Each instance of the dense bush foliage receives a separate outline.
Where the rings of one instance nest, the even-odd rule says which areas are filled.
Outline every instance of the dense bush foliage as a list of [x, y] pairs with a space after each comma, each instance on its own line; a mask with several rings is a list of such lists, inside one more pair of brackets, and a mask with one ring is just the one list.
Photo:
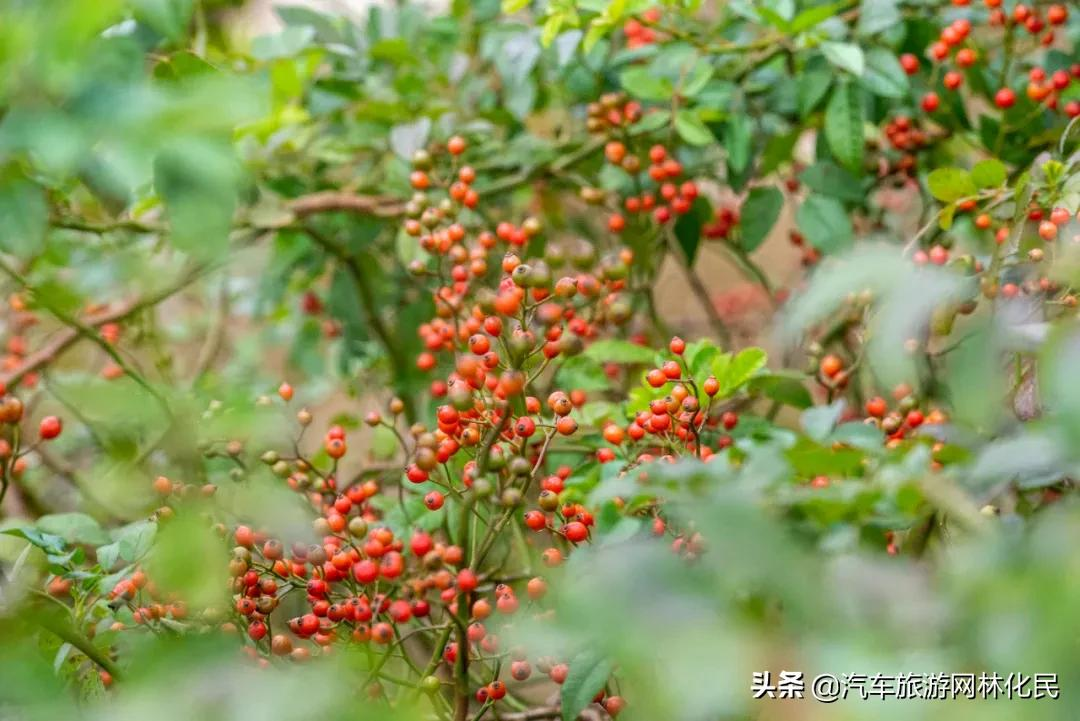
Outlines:
[[[989, 719], [1074, 718], [1080, 653], [1078, 517], [1072, 475], [1080, 463], [1077, 296], [1080, 279], [1080, 13], [1064, 4], [919, 0], [704, 2], [699, 0], [455, 1], [443, 15], [404, 2], [351, 18], [279, 6], [279, 29], [253, 37], [241, 4], [222, 0], [5, 0], [0, 22], [0, 265], [6, 297], [0, 385], [0, 715], [4, 718], [377, 718], [523, 721], [542, 718], [742, 719], [777, 714], [867, 718], [857, 694], [834, 706], [753, 699], [752, 673], [1058, 673], [1061, 699], [897, 702], [875, 706], [874, 715]], [[697, 263], [705, 251], [720, 253], [746, 282], [722, 288]], [[795, 283], [761, 261], [766, 241], [802, 259]], [[677, 294], [686, 314], [662, 314], [661, 294]]]

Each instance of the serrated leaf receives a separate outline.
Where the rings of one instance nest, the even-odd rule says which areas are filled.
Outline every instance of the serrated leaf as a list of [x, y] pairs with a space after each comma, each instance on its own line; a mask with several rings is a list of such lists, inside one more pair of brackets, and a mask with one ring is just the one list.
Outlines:
[[560, 694], [562, 721], [575, 721], [581, 713], [608, 681], [612, 671], [612, 663], [596, 650], [590, 649], [573, 658], [570, 663], [565, 681], [562, 685]]
[[840, 164], [855, 174], [861, 174], [863, 170], [864, 147], [862, 94], [858, 86], [848, 83], [842, 83], [835, 88], [826, 109], [824, 130], [829, 149]]
[[944, 202], [951, 202], [977, 194], [977, 189], [970, 173], [960, 168], [940, 168], [931, 172], [927, 178], [927, 184], [931, 193], [935, 198]]
[[652, 349], [619, 339], [603, 339], [588, 346], [582, 355], [587, 358], [603, 363], [610, 362], [626, 364], [648, 364], [653, 363], [656, 354]]
[[994, 188], [999, 187], [1005, 183], [1007, 179], [1007, 168], [1002, 162], [996, 159], [985, 159], [975, 164], [971, 171], [971, 179], [978, 188]]
[[686, 109], [681, 109], [676, 113], [674, 125], [679, 136], [689, 144], [700, 146], [707, 145], [715, 140], [714, 136], [701, 119], [693, 111]]
[[832, 197], [814, 193], [806, 198], [796, 212], [796, 222], [799, 229], [808, 241], [816, 248], [825, 252], [832, 253], [850, 248], [854, 240], [854, 231], [849, 217], [840, 201]]
[[765, 239], [774, 226], [783, 207], [784, 199], [783, 195], [779, 189], [773, 186], [755, 188], [751, 190], [740, 211], [741, 223], [740, 246], [747, 252], [751, 252], [757, 249]]

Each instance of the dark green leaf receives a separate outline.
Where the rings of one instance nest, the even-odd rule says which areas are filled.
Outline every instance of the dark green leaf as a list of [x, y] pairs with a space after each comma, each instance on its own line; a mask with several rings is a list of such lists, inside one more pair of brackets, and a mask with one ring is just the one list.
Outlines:
[[829, 148], [839, 163], [852, 172], [860, 175], [863, 170], [864, 147], [862, 94], [858, 86], [848, 83], [842, 83], [834, 89], [826, 109], [824, 131]]
[[751, 252], [758, 248], [765, 239], [775, 224], [783, 207], [784, 197], [781, 191], [774, 186], [755, 188], [751, 190], [740, 211], [741, 223], [741, 231], [740, 244], [746, 252]]
[[560, 691], [561, 707], [561, 716], [564, 721], [575, 721], [582, 710], [591, 703], [594, 696], [605, 686], [612, 672], [611, 662], [596, 650], [588, 650], [573, 658], [570, 662], [566, 679]]

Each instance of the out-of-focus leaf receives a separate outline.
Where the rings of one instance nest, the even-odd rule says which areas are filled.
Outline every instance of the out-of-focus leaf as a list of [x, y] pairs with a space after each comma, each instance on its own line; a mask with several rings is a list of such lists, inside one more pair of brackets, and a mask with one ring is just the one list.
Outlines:
[[858, 86], [848, 82], [843, 82], [834, 89], [825, 111], [825, 135], [829, 148], [838, 161], [851, 172], [861, 175], [864, 155], [863, 112], [862, 93]]
[[784, 198], [780, 190], [774, 186], [758, 187], [751, 190], [740, 211], [741, 225], [740, 245], [747, 252], [752, 252], [757, 249], [769, 234], [776, 222], [783, 206]]
[[845, 408], [845, 401], [841, 399], [829, 405], [810, 408], [803, 412], [800, 420], [803, 429], [807, 435], [819, 442], [825, 441], [836, 426]]
[[613, 670], [610, 660], [597, 650], [587, 650], [572, 659], [569, 665], [567, 676], [560, 691], [561, 705], [561, 716], [564, 721], [574, 721], [585, 707], [591, 702], [593, 697], [604, 687]]
[[814, 247], [828, 253], [833, 253], [849, 249], [854, 241], [854, 233], [851, 221], [842, 204], [835, 198], [815, 193], [806, 198], [796, 212], [796, 221], [800, 231]]
[[866, 53], [866, 68], [860, 79], [861, 85], [871, 92], [879, 96], [892, 99], [897, 99], [905, 97], [909, 91], [909, 80], [895, 55], [889, 50], [879, 47], [873, 47]]
[[1001, 161], [994, 159], [985, 159], [975, 164], [971, 171], [971, 178], [974, 184], [979, 188], [993, 188], [998, 187], [1004, 184], [1007, 178], [1007, 170], [1005, 165]]
[[681, 138], [690, 144], [700, 146], [709, 144], [715, 140], [711, 132], [697, 114], [687, 109], [681, 109], [676, 113], [674, 125]]
[[588, 346], [583, 354], [584, 357], [603, 363], [610, 362], [628, 364], [649, 364], [655, 360], [656, 354], [652, 349], [623, 340], [613, 339], [602, 339]]
[[60, 537], [70, 543], [97, 545], [108, 542], [109, 537], [96, 520], [85, 513], [77, 512], [44, 515], [36, 521], [37, 527], [45, 533]]
[[860, 4], [860, 13], [858, 25], [858, 29], [861, 34], [870, 35], [895, 27], [902, 21], [899, 5], [899, 0], [863, 0]]
[[28, 259], [40, 251], [44, 242], [47, 218], [47, 209], [43, 191], [31, 182], [17, 177], [11, 177], [0, 180], [0, 216], [3, 220], [0, 224], [0, 248], [22, 259]]
[[426, 145], [429, 137], [432, 125], [430, 118], [426, 117], [419, 117], [415, 122], [399, 124], [393, 127], [390, 133], [390, 147], [402, 160], [411, 161], [415, 153]]
[[857, 77], [862, 76], [866, 62], [862, 49], [856, 44], [830, 41], [826, 41], [821, 46], [822, 53], [835, 66], [848, 72]]
[[802, 171], [799, 176], [800, 181], [812, 190], [818, 193], [851, 202], [861, 202], [866, 196], [859, 179], [834, 163], [827, 161], [819, 161]]
[[939, 168], [932, 171], [927, 178], [927, 185], [932, 195], [939, 200], [946, 202], [950, 202], [977, 194], [977, 189], [970, 173], [958, 168]]
[[635, 66], [624, 71], [620, 76], [620, 82], [622, 86], [628, 93], [644, 100], [661, 101], [669, 99], [674, 92], [674, 88], [668, 79], [656, 76], [646, 67]]

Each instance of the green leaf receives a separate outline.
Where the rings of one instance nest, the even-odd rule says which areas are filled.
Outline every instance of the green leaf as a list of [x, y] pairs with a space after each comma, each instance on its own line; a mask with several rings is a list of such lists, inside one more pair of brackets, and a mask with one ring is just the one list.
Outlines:
[[842, 83], [835, 88], [826, 109], [824, 130], [829, 149], [840, 163], [851, 172], [862, 175], [864, 151], [862, 94], [858, 86], [848, 83]]
[[694, 97], [703, 90], [708, 84], [712, 77], [714, 70], [711, 64], [704, 60], [699, 60], [692, 68], [680, 89], [680, 94], [685, 97]]
[[894, 99], [904, 98], [909, 92], [909, 79], [894, 53], [884, 48], [874, 47], [867, 52], [865, 70], [859, 82], [869, 91], [879, 96]]
[[573, 658], [569, 665], [567, 675], [560, 692], [561, 708], [562, 721], [575, 721], [596, 695], [606, 684], [612, 672], [612, 663], [596, 650], [590, 649]]
[[728, 122], [725, 134], [725, 146], [728, 156], [728, 165], [735, 174], [739, 174], [746, 170], [749, 164], [751, 156], [751, 147], [753, 128], [751, 119], [744, 113], [735, 113]]
[[134, 14], [136, 19], [172, 41], [177, 41], [182, 39], [190, 21], [194, 7], [194, 0], [135, 0], [134, 5]]
[[661, 101], [670, 100], [674, 91], [672, 84], [668, 79], [657, 76], [644, 67], [637, 66], [626, 70], [620, 76], [620, 83], [625, 90], [632, 95], [644, 100]]
[[927, 178], [927, 184], [931, 193], [935, 198], [944, 202], [950, 202], [974, 195], [978, 192], [971, 174], [961, 168], [940, 168], [931, 172]]
[[898, 25], [903, 21], [898, 5], [900, 0], [863, 0], [861, 4], [858, 30], [861, 34], [870, 35], [889, 29]]
[[994, 188], [999, 187], [1005, 183], [1007, 179], [1007, 168], [1002, 162], [996, 159], [985, 159], [975, 164], [971, 171], [971, 179], [978, 188]]
[[589, 346], [582, 355], [602, 363], [611, 362], [629, 364], [653, 364], [656, 354], [652, 349], [623, 340], [615, 339], [602, 339]]
[[7, 529], [0, 531], [0, 534], [8, 535], [22, 538], [35, 546], [52, 555], [58, 555], [64, 552], [64, 539], [58, 536], [42, 532], [35, 528], [27, 526]]
[[815, 193], [806, 198], [796, 212], [796, 223], [805, 238], [815, 247], [824, 252], [833, 253], [850, 248], [854, 241], [854, 231], [849, 217], [840, 201], [835, 198]]
[[290, 26], [277, 33], [256, 37], [251, 43], [251, 54], [255, 59], [263, 61], [286, 57], [293, 57], [309, 46], [316, 36], [316, 30], [310, 26]]
[[740, 211], [741, 225], [740, 246], [747, 252], [751, 252], [758, 248], [765, 239], [775, 224], [783, 207], [784, 197], [780, 190], [774, 186], [755, 188], [751, 190]]
[[549, 47], [559, 33], [565, 21], [566, 16], [561, 13], [555, 13], [548, 17], [543, 26], [541, 38], [541, 44], [545, 47]]
[[845, 407], [845, 402], [841, 399], [830, 405], [813, 407], [803, 412], [800, 421], [804, 432], [813, 439], [822, 443], [832, 432], [839, 421]]
[[63, 538], [66, 542], [93, 545], [98, 545], [106, 543], [110, 540], [108, 535], [95, 519], [84, 513], [76, 512], [45, 515], [38, 519], [36, 523], [37, 528], [46, 533]]
[[693, 111], [686, 109], [680, 109], [675, 116], [674, 126], [680, 137], [691, 145], [703, 146], [713, 142], [715, 138], [703, 121]]
[[831, 41], [827, 41], [821, 44], [822, 53], [833, 65], [858, 77], [863, 74], [865, 67], [865, 58], [862, 50], [858, 45]]
[[702, 236], [702, 230], [704, 226], [712, 217], [712, 206], [705, 197], [699, 196], [694, 202], [689, 212], [679, 216], [674, 226], [674, 233], [688, 261], [692, 265], [695, 261]]
[[44, 193], [38, 186], [20, 178], [8, 178], [0, 183], [0, 248], [21, 259], [28, 259], [41, 252], [44, 243], [47, 220], [47, 208]]
[[800, 116], [805, 117], [811, 113], [818, 105], [828, 92], [833, 80], [834, 74], [827, 69], [817, 69], [807, 71], [800, 77], [798, 85], [798, 103]]
[[388, 426], [380, 425], [373, 428], [373, 433], [371, 449], [371, 453], [374, 458], [380, 460], [389, 460], [395, 455], [398, 449], [398, 441], [393, 431]]
[[830, 161], [819, 161], [813, 165], [805, 169], [799, 176], [800, 181], [810, 189], [819, 193], [852, 202], [861, 202], [865, 197], [865, 193], [859, 179]]
[[803, 409], [811, 407], [813, 403], [811, 395], [800, 378], [784, 374], [769, 373], [751, 379], [750, 384], [751, 389], [758, 391], [771, 400], [793, 407]]
[[849, 2], [838, 2], [809, 8], [800, 12], [790, 23], [790, 29], [793, 34], [800, 33], [813, 27], [836, 15], [840, 11], [849, 6]]
[[530, 0], [502, 0], [501, 7], [501, 11], [506, 14], [511, 14], [520, 11], [529, 5]]
[[719, 395], [724, 396], [729, 396], [752, 378], [767, 363], [767, 354], [762, 348], [751, 347], [743, 350], [734, 356], [720, 356], [713, 363], [713, 373], [719, 382]]

